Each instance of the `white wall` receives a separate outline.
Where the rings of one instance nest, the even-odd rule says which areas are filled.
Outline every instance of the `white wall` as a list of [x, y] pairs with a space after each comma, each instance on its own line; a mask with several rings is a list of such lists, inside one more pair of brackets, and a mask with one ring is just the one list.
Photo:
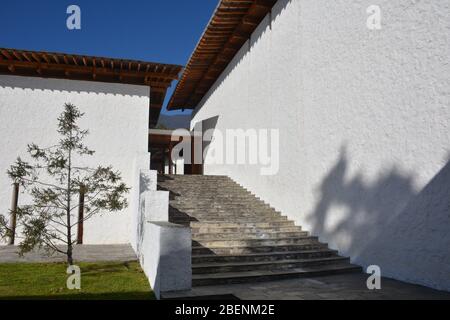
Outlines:
[[149, 281], [151, 288], [159, 300], [161, 292], [179, 291], [190, 290], [192, 286], [192, 275], [191, 254], [192, 250], [191, 245], [191, 229], [188, 227], [167, 222], [159, 221], [146, 221], [143, 225], [140, 249], [138, 253], [140, 264]]
[[[86, 145], [97, 152], [93, 157], [87, 157], [86, 163], [92, 166], [101, 165], [111, 165], [122, 173], [122, 177], [129, 187], [134, 187], [135, 179], [136, 166], [149, 168], [148, 139], [148, 124], [149, 88], [144, 86], [81, 81], [63, 80], [8, 76], [1, 75], [0, 81], [0, 213], [7, 214], [10, 207], [12, 188], [5, 172], [18, 156], [26, 156], [26, 144], [33, 142], [43, 147], [54, 144], [58, 138], [56, 131], [57, 118], [62, 111], [64, 103], [69, 102], [75, 104], [85, 115], [80, 121], [80, 127], [89, 129], [90, 134], [85, 141]], [[87, 221], [84, 229], [84, 244], [110, 244], [130, 242], [130, 223], [131, 211], [137, 207], [134, 188], [128, 193], [129, 207], [121, 212], [111, 213], [106, 212]], [[25, 203], [25, 197], [20, 194], [19, 204]]]
[[159, 300], [161, 292], [172, 291], [189, 290], [192, 284], [191, 247], [191, 231], [189, 227], [169, 223], [169, 192], [157, 190], [157, 171], [147, 169], [139, 171], [139, 209], [132, 213], [132, 239], [131, 244], [137, 255], [143, 270], [148, 278], [151, 288]]
[[[382, 275], [450, 291], [450, 104], [450, 3], [445, 0], [410, 1], [280, 0], [254, 33], [194, 112], [191, 128], [199, 121], [217, 117], [216, 128], [278, 128], [280, 132], [280, 170], [276, 176], [260, 176], [258, 166], [242, 165], [205, 165], [205, 174], [226, 174], [248, 188], [345, 255], [350, 256], [355, 263], [365, 266], [376, 264], [381, 266]], [[382, 30], [369, 30], [366, 26], [366, 8], [373, 4], [380, 5], [382, 12]]]

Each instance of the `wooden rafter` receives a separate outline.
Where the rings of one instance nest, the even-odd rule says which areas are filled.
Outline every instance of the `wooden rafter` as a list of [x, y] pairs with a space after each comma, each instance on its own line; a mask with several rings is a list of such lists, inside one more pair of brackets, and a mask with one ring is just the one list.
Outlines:
[[0, 50], [0, 51], [7, 59], [12, 60], [12, 58], [8, 51], [7, 51], [4, 49]]
[[221, 0], [217, 8], [196, 47], [168, 104], [168, 109], [195, 108], [202, 98], [208, 91], [245, 42], [249, 39], [252, 33], [270, 11], [278, 0]]
[[14, 50], [13, 49], [12, 53], [14, 56], [15, 57], [19, 60], [22, 61], [23, 59], [19, 53], [18, 53]]
[[77, 80], [95, 81], [130, 84], [150, 86], [150, 99], [152, 102], [151, 108], [156, 111], [152, 113], [152, 117], [157, 120], [161, 108], [166, 94], [167, 88], [171, 85], [172, 81], [178, 79], [179, 75], [182, 70], [182, 66], [139, 61], [115, 59], [111, 58], [84, 56], [70, 54], [19, 50], [14, 49], [0, 48], [0, 74], [11, 74], [22, 76], [53, 78]]

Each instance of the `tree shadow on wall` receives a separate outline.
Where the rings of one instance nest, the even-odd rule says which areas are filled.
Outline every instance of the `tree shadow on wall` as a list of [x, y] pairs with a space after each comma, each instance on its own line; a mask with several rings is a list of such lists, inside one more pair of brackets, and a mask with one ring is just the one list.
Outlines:
[[328, 241], [331, 247], [337, 248], [344, 254], [350, 256], [355, 263], [367, 266], [372, 264], [379, 265], [382, 269], [382, 275], [441, 288], [450, 288], [450, 198], [450, 161], [419, 191], [414, 186], [414, 173], [407, 174], [394, 167], [380, 173], [376, 181], [368, 182], [360, 172], [352, 177], [347, 177], [350, 164], [346, 148], [344, 146], [336, 163], [326, 176], [318, 189], [319, 202], [313, 211], [305, 218], [313, 234], [320, 235], [322, 241]]

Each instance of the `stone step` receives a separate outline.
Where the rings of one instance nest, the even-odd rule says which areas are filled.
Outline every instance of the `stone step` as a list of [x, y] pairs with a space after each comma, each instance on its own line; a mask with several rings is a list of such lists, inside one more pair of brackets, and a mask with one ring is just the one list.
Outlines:
[[[204, 190], [206, 191], [199, 190], [196, 192], [188, 192], [181, 190], [176, 190], [170, 187], [165, 189], [161, 189], [158, 191], [166, 191], [170, 190], [174, 200], [183, 199], [188, 200], [193, 199], [197, 199], [200, 201], [205, 201], [209, 198], [215, 197], [214, 198], [227, 200], [228, 199], [237, 199], [257, 201], [263, 201], [259, 198], [250, 193], [244, 194], [238, 191], [224, 190], [219, 190], [215, 191], [213, 190]], [[226, 193], [226, 195], [223, 194]]]
[[226, 175], [186, 175], [166, 174], [161, 174], [160, 173], [159, 178], [166, 179], [172, 179], [176, 178], [183, 179], [210, 179], [214, 178], [219, 179], [225, 179], [230, 180], [230, 178]]
[[289, 219], [285, 216], [271, 212], [260, 211], [258, 210], [253, 211], [234, 209], [236, 210], [219, 210], [221, 209], [201, 210], [197, 211], [191, 210], [184, 210], [173, 208], [169, 212], [170, 215], [175, 217], [178, 216], [185, 216], [187, 215], [195, 217], [205, 217], [210, 216], [219, 218], [246, 217], [259, 217], [272, 218], [280, 220], [286, 220]]
[[203, 208], [207, 209], [216, 207], [220, 208], [224, 207], [229, 208], [241, 208], [254, 209], [254, 208], [275, 210], [268, 205], [252, 201], [242, 201], [236, 202], [236, 199], [232, 199], [228, 202], [224, 201], [215, 201], [213, 200], [201, 202], [194, 199], [188, 201], [186, 200], [176, 201], [174, 200], [170, 202], [171, 206], [179, 208], [192, 209], [199, 209]]
[[348, 263], [350, 262], [349, 258], [337, 256], [333, 257], [320, 258], [306, 259], [299, 259], [287, 260], [269, 261], [247, 262], [216, 263], [200, 263], [192, 265], [192, 274], [207, 274], [236, 272], [257, 271], [271, 270], [272, 271], [286, 270], [298, 268], [344, 263]]
[[174, 223], [198, 222], [213, 223], [219, 223], [221, 222], [226, 223], [232, 221], [238, 223], [263, 223], [265, 222], [270, 223], [289, 222], [283, 219], [278, 219], [259, 217], [230, 217], [232, 218], [223, 217], [217, 218], [213, 216], [209, 217], [202, 218], [194, 217], [186, 216], [188, 217], [183, 217], [171, 217], [171, 221]]
[[234, 186], [222, 186], [200, 185], [194, 185], [182, 187], [175, 185], [170, 185], [158, 184], [158, 188], [162, 190], [167, 189], [174, 193], [181, 193], [180, 196], [187, 198], [187, 195], [192, 195], [205, 196], [211, 193], [217, 193], [217, 196], [222, 197], [236, 196], [247, 197], [249, 196], [256, 197], [254, 194], [247, 190], [242, 189]]
[[253, 220], [258, 219], [266, 221], [288, 221], [287, 217], [283, 216], [264, 213], [233, 212], [224, 213], [220, 212], [197, 212], [197, 213], [181, 211], [177, 212], [173, 211], [168, 214], [174, 219], [181, 219], [189, 217], [199, 220], [227, 221], [244, 220], [249, 221]]
[[192, 243], [196, 245], [201, 245], [207, 247], [229, 247], [252, 246], [261, 246], [284, 245], [291, 245], [312, 244], [318, 241], [317, 237], [304, 236], [304, 237], [281, 238], [277, 239], [232, 239], [234, 240], [219, 239], [197, 240], [193, 240]]
[[323, 265], [321, 266], [297, 268], [288, 270], [280, 270], [276, 271], [268, 270], [263, 270], [231, 273], [207, 274], [193, 274], [192, 281], [193, 286], [203, 286], [210, 285], [227, 284], [251, 282], [256, 282], [276, 280], [304, 277], [310, 277], [345, 273], [362, 272], [361, 267], [346, 263], [344, 264]]
[[[201, 187], [195, 187], [179, 188], [170, 186], [166, 186], [158, 185], [162, 189], [168, 189], [175, 194], [179, 193], [179, 197], [186, 199], [190, 197], [187, 195], [195, 195], [200, 198], [207, 198], [210, 193], [218, 193], [215, 195], [219, 198], [225, 198], [234, 197], [245, 198], [258, 199], [255, 195], [249, 191], [240, 190], [239, 188], [213, 188], [209, 186]], [[189, 189], [191, 188], [195, 188], [195, 190]], [[227, 191], [226, 193], [223, 191]]]
[[213, 187], [215, 187], [219, 185], [224, 185], [235, 186], [235, 184], [233, 184], [232, 180], [228, 179], [177, 179], [175, 180], [167, 180], [163, 181], [159, 180], [157, 184], [166, 185], [174, 185], [178, 187], [184, 187], [190, 185], [200, 184], [204, 184], [206, 183], [212, 186]]
[[283, 216], [283, 215], [270, 208], [261, 208], [255, 207], [251, 208], [241, 207], [216, 206], [192, 208], [193, 207], [184, 207], [176, 205], [170, 205], [169, 213], [175, 213], [179, 212], [192, 213], [209, 214], [207, 213], [232, 214], [240, 213], [245, 214], [264, 214], [276, 216]]
[[171, 214], [184, 213], [201, 214], [205, 215], [209, 214], [232, 215], [240, 214], [255, 215], [264, 215], [278, 217], [288, 217], [275, 211], [270, 209], [258, 208], [229, 208], [225, 207], [219, 208], [221, 207], [199, 208], [186, 208], [174, 206], [170, 205], [169, 212]]
[[218, 263], [245, 262], [270, 261], [284, 260], [295, 259], [301, 259], [316, 258], [336, 256], [338, 251], [328, 249], [305, 250], [301, 251], [281, 252], [259, 253], [236, 255], [217, 255], [213, 254], [197, 255], [192, 256], [192, 264], [201, 263], [215, 262]]
[[192, 227], [191, 229], [193, 234], [196, 233], [213, 233], [217, 234], [222, 233], [238, 233], [242, 234], [258, 232], [262, 233], [267, 232], [297, 232], [302, 231], [301, 226], [288, 226], [286, 227], [268, 227], [264, 228], [258, 227], [260, 228], [252, 227]]
[[179, 188], [168, 186], [158, 185], [158, 189], [161, 191], [169, 191], [175, 196], [187, 199], [194, 197], [202, 199], [203, 198], [205, 199], [210, 196], [216, 196], [220, 198], [227, 198], [234, 197], [243, 198], [247, 198], [260, 199], [256, 195], [248, 191], [244, 191], [234, 188], [227, 187], [213, 188], [209, 186], [195, 186], [195, 185], [185, 188]]
[[260, 221], [264, 222], [289, 221], [281, 217], [267, 215], [247, 214], [219, 214], [215, 213], [209, 214], [196, 214], [179, 212], [175, 214], [171, 214], [170, 217], [175, 220], [179, 219], [181, 220], [185, 219], [203, 221], [209, 221], [224, 222], [228, 221], [233, 222], [245, 222], [245, 221], [249, 222]]
[[296, 237], [304, 237], [308, 236], [308, 232], [304, 231], [288, 232], [265, 232], [263, 233], [255, 231], [256, 232], [243, 234], [241, 233], [204, 233], [192, 232], [192, 239], [198, 241], [203, 240], [218, 239], [222, 239], [229, 240], [242, 238], [249, 239], [276, 239]]
[[196, 208], [204, 206], [208, 206], [208, 207], [212, 206], [223, 205], [239, 207], [254, 206], [264, 208], [271, 208], [269, 205], [257, 200], [252, 199], [232, 198], [226, 198], [218, 199], [215, 197], [211, 197], [211, 199], [199, 199], [195, 198], [183, 199], [177, 197], [171, 200], [171, 205], [185, 206], [189, 206]]
[[[169, 187], [173, 190], [184, 190], [193, 193], [198, 192], [199, 189], [208, 190], [213, 190], [230, 189], [236, 191], [241, 191], [241, 193], [251, 193], [249, 190], [245, 189], [238, 185], [234, 184], [231, 182], [220, 182], [208, 181], [186, 181], [182, 182], [178, 181], [172, 182], [158, 182], [158, 186], [163, 187]], [[198, 187], [194, 190], [193, 187]]]
[[164, 181], [158, 181], [158, 184], [163, 186], [165, 185], [169, 185], [174, 187], [183, 189], [189, 186], [196, 185], [200, 185], [209, 186], [212, 188], [216, 188], [221, 186], [225, 186], [237, 188], [241, 188], [245, 190], [246, 190], [239, 185], [235, 183], [231, 180], [216, 180], [212, 179], [196, 180], [186, 180], [182, 181], [177, 179], [178, 180]]
[[[251, 193], [251, 191], [247, 190], [236, 184], [230, 181], [221, 182], [213, 181], [208, 181], [182, 181], [160, 182], [158, 181], [157, 185], [163, 188], [165, 187], [169, 187], [174, 190], [185, 190], [189, 192], [196, 192], [200, 189], [205, 190], [219, 190], [224, 188], [228, 189], [239, 190], [245, 193]], [[199, 187], [193, 190], [192, 187]]]
[[313, 243], [290, 245], [282, 245], [278, 244], [276, 245], [254, 246], [246, 246], [224, 247], [206, 247], [199, 244], [193, 244], [192, 249], [192, 255], [203, 255], [207, 254], [226, 255], [241, 255], [257, 253], [287, 252], [295, 252], [309, 250], [313, 250], [324, 249], [328, 247], [324, 244], [317, 242]]
[[290, 220], [285, 221], [255, 222], [219, 222], [209, 221], [194, 222], [196, 221], [190, 223], [191, 228], [267, 228], [276, 227], [274, 228], [281, 227], [293, 227], [295, 226], [294, 222]]
[[360, 267], [351, 265], [348, 258], [339, 256], [335, 250], [330, 250], [326, 244], [319, 242], [317, 237], [312, 236], [255, 195], [226, 176], [189, 176], [163, 175], [158, 178], [158, 189], [170, 191], [170, 200], [169, 221], [190, 226], [192, 233], [192, 257], [193, 285], [219, 284], [262, 281], [307, 276], [324, 275], [345, 272], [361, 271]]

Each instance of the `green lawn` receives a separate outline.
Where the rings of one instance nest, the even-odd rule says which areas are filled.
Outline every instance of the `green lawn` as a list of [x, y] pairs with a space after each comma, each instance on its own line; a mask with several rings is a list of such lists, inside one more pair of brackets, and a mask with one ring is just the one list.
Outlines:
[[66, 286], [67, 277], [70, 276], [66, 272], [67, 265], [63, 263], [58, 263], [32, 264], [28, 263], [12, 264], [0, 264], [0, 299], [98, 299], [154, 299], [153, 293], [150, 289], [148, 281], [138, 263], [136, 262], [107, 262], [103, 263], [76, 263], [81, 269], [81, 290], [69, 290]]

